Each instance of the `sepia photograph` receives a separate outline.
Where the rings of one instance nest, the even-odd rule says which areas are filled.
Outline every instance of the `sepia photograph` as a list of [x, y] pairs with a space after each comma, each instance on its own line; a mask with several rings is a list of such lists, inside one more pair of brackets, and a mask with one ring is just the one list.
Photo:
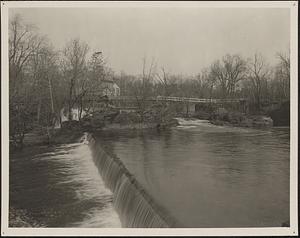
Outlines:
[[2, 184], [1, 207], [1, 235], [97, 235], [175, 235], [229, 235], [298, 236], [297, 190], [298, 186], [298, 50], [297, 41], [298, 3], [294, 1], [246, 2], [157, 1], [150, 2], [136, 1], [120, 2], [104, 1], [84, 2], [36, 1], [1, 1], [1, 115], [2, 142], [1, 169]]

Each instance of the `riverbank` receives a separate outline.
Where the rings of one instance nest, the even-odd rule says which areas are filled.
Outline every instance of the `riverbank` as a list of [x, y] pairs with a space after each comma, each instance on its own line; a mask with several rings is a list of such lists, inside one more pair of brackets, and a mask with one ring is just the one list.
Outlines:
[[155, 103], [142, 111], [121, 111], [111, 106], [100, 108], [93, 112], [83, 116], [80, 121], [67, 121], [63, 122], [62, 128], [74, 130], [96, 131], [101, 130], [143, 130], [154, 129], [163, 130], [179, 125], [175, 118], [208, 120], [212, 124], [220, 126], [249, 127], [247, 128], [269, 128], [273, 126], [289, 126], [289, 103], [282, 103], [274, 106], [274, 105], [265, 106], [258, 110], [249, 110], [245, 113], [233, 108], [223, 107], [219, 105], [199, 105], [195, 106], [195, 111], [187, 113], [180, 107], [166, 103]]
[[259, 110], [255, 110], [247, 113], [230, 109], [226, 109], [221, 107], [217, 108], [202, 108], [202, 110], [195, 112], [194, 118], [201, 119], [209, 120], [213, 124], [221, 126], [227, 126], [261, 128], [268, 128], [274, 126], [281, 126], [290, 127], [290, 106], [289, 101], [278, 104], [266, 106], [263, 107]]
[[215, 125], [222, 126], [244, 127], [251, 128], [268, 128], [273, 127], [273, 119], [265, 115], [246, 115], [242, 113], [232, 112], [225, 112], [227, 113], [223, 113], [213, 114], [210, 119], [210, 123]]
[[154, 129], [161, 130], [169, 128], [178, 125], [178, 122], [173, 118], [177, 115], [173, 112], [169, 112], [163, 115], [155, 109], [150, 110], [142, 115], [138, 112], [119, 112], [109, 108], [103, 111], [98, 111], [84, 117], [79, 121], [63, 121], [61, 128], [66, 131], [84, 131], [88, 132], [105, 130], [143, 130]]
[[212, 124], [219, 126], [230, 126], [237, 127], [258, 128], [269, 128], [274, 126], [275, 124], [269, 113], [265, 113], [247, 114], [242, 112], [230, 110], [228, 110], [224, 108], [217, 108], [213, 110], [201, 111], [196, 112], [194, 116], [192, 117], [202, 120], [207, 120]]
[[101, 126], [95, 126], [87, 125], [81, 122], [76, 121], [66, 122], [65, 123], [62, 130], [58, 133], [60, 134], [59, 138], [55, 139], [53, 143], [55, 143], [58, 141], [64, 140], [65, 136], [68, 138], [68, 135], [64, 135], [64, 133], [68, 133], [79, 132], [80, 136], [83, 132], [104, 131], [114, 131], [137, 130], [166, 130], [180, 125], [179, 117], [185, 120], [205, 120], [214, 125], [221, 126], [243, 127], [250, 128], [269, 128], [273, 127], [273, 120], [269, 117], [262, 115], [246, 115], [241, 113], [233, 112], [229, 112], [225, 114], [212, 114], [208, 117], [204, 117], [191, 116], [189, 117], [175, 116], [167, 121], [163, 122], [139, 122], [119, 123], [113, 122], [105, 123], [101, 122]]
[[40, 227], [44, 227], [44, 224], [40, 223], [42, 222], [37, 221], [30, 217], [30, 216], [26, 210], [22, 209], [18, 209], [12, 206], [10, 206], [9, 209], [9, 227], [36, 227], [36, 228]]

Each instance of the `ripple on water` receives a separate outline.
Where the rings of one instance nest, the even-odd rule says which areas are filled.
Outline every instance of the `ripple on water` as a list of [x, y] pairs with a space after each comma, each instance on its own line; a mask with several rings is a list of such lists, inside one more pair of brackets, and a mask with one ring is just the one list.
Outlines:
[[34, 215], [35, 219], [43, 221], [44, 225], [48, 227], [122, 227], [118, 216], [112, 205], [112, 200], [113, 194], [106, 187], [93, 161], [90, 149], [85, 142], [79, 143], [61, 145], [50, 151], [33, 156], [29, 159], [16, 161], [12, 170], [15, 185], [11, 186], [18, 189], [13, 198], [19, 201], [15, 202]]
[[139, 133], [128, 135], [118, 133], [102, 134], [100, 140], [108, 144], [129, 170], [161, 206], [165, 208], [185, 226], [194, 227], [276, 227], [289, 218], [289, 132], [287, 128], [283, 129], [272, 128], [264, 129], [243, 128], [224, 126], [216, 126], [203, 121], [179, 119], [180, 126], [161, 132], [154, 131], [145, 133]]

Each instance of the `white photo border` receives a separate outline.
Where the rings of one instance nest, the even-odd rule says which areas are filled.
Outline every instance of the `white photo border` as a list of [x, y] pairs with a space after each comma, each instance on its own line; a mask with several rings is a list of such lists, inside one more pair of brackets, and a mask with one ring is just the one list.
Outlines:
[[[117, 236], [201, 236], [298, 236], [298, 199], [297, 195], [298, 187], [298, 27], [298, 1], [219, 1], [212, 2], [204, 1], [167, 1], [124, 1], [120, 2], [116, 1], [90, 1], [92, 2], [76, 1], [1, 1], [1, 72], [1, 110], [2, 116], [1, 123], [2, 155], [1, 166], [2, 170], [1, 221], [1, 236]], [[17, 8], [54, 7], [59, 8], [70, 7], [74, 8], [99, 7], [115, 7], [113, 6], [124, 7], [199, 7], [222, 8], [290, 8], [290, 32], [291, 84], [290, 91], [291, 95], [290, 112], [290, 227], [262, 228], [162, 228], [164, 229], [154, 228], [140, 229], [134, 228], [12, 228], [8, 227], [9, 177], [9, 122], [8, 71], [8, 12], [10, 8]]]

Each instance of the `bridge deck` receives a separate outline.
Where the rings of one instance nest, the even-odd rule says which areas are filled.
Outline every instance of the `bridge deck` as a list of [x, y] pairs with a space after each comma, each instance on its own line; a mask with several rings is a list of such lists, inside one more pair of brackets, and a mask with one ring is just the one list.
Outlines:
[[[174, 97], [158, 96], [156, 97], [150, 97], [145, 99], [145, 100], [150, 101], [164, 101], [181, 102], [200, 103], [236, 103], [245, 101], [245, 99], [214, 99], [198, 98], [178, 97]], [[135, 97], [131, 96], [120, 96], [116, 97], [112, 97], [109, 99], [116, 101], [133, 101], [138, 99], [142, 100], [142, 98]]]

